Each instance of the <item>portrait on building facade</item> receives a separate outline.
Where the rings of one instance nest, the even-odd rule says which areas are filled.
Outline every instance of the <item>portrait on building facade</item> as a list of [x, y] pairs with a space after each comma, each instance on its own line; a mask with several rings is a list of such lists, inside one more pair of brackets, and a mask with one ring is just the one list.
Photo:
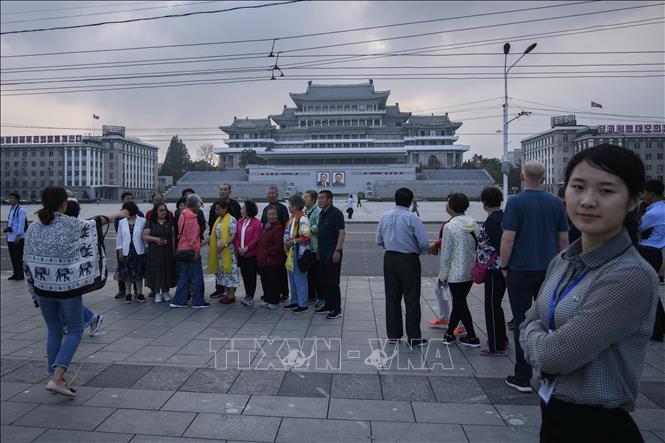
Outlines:
[[335, 171], [333, 174], [333, 186], [344, 186], [345, 184], [345, 172], [339, 171]]
[[330, 186], [330, 173], [326, 171], [318, 171], [316, 174], [317, 186], [323, 187], [327, 187]]

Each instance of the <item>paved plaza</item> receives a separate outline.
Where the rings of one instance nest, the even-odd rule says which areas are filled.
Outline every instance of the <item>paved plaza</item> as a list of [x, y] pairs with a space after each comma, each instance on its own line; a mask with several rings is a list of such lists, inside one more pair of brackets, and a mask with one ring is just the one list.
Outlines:
[[[207, 310], [171, 309], [165, 304], [125, 304], [113, 298], [117, 285], [111, 280], [102, 291], [84, 296], [85, 303], [95, 312], [104, 314], [103, 329], [93, 339], [85, 335], [68, 373], [68, 382], [78, 389], [78, 397], [70, 399], [46, 393], [45, 324], [21, 283], [7, 281], [8, 273], [2, 271], [1, 322], [1, 417], [3, 442], [72, 442], [77, 441], [152, 442], [188, 441], [335, 442], [536, 442], [540, 417], [537, 394], [521, 394], [507, 387], [502, 379], [512, 371], [514, 356], [488, 358], [479, 356], [479, 350], [441, 344], [442, 331], [427, 328], [435, 313], [434, 278], [423, 278], [422, 326], [425, 337], [434, 339], [429, 347], [411, 351], [405, 344], [386, 345], [383, 278], [379, 277], [342, 277], [344, 318], [332, 321], [311, 312], [302, 314], [215, 303]], [[665, 441], [665, 346], [650, 341], [635, 418], [647, 442]], [[469, 298], [478, 334], [484, 341], [483, 288], [475, 285]], [[212, 292], [213, 276], [207, 276], [206, 293]]]

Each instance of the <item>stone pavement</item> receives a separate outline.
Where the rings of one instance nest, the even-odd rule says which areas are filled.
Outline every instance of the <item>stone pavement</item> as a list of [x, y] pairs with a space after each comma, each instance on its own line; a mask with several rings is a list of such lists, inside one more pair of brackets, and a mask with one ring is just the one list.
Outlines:
[[[175, 309], [152, 303], [127, 305], [112, 298], [117, 285], [111, 280], [102, 291], [84, 296], [87, 306], [106, 317], [98, 337], [85, 336], [68, 373], [68, 381], [79, 390], [75, 400], [48, 394], [46, 390], [45, 324], [20, 283], [7, 282], [8, 273], [2, 272], [0, 386], [2, 441], [71, 442], [77, 441], [154, 442], [264, 441], [269, 442], [373, 442], [394, 441], [417, 442], [536, 442], [540, 417], [537, 395], [517, 393], [504, 385], [503, 378], [511, 372], [514, 356], [483, 358], [477, 350], [433, 342], [429, 347], [412, 351], [404, 345], [386, 347], [383, 281], [381, 277], [342, 277], [344, 317], [333, 321], [309, 312], [303, 314], [215, 303], [207, 310]], [[635, 418], [647, 442], [665, 441], [665, 345], [650, 342]], [[443, 332], [426, 327], [434, 314], [433, 278], [423, 278], [423, 336], [439, 339]], [[474, 286], [469, 302], [479, 334], [485, 340], [481, 286]], [[211, 292], [213, 277], [207, 277], [207, 293]]]

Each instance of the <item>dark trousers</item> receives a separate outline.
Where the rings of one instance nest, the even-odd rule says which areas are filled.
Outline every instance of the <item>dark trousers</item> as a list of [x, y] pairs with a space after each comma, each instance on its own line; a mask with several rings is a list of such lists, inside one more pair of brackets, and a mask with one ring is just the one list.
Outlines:
[[390, 251], [386, 251], [384, 255], [383, 271], [386, 302], [386, 326], [388, 339], [401, 339], [403, 335], [403, 327], [401, 301], [403, 296], [406, 310], [406, 331], [408, 339], [421, 339], [420, 325], [421, 315], [420, 305], [421, 285], [421, 266], [419, 256], [415, 254], [407, 254]]
[[284, 267], [275, 268], [277, 267], [262, 267], [258, 269], [264, 293], [264, 301], [268, 303], [279, 304], [280, 300], [281, 286], [281, 270]]
[[20, 279], [24, 279], [23, 263], [24, 240], [20, 239], [17, 241], [11, 242], [7, 240], [8, 249], [12, 266], [13, 272], [13, 276]]
[[485, 277], [484, 288], [485, 299], [484, 300], [485, 309], [486, 327], [488, 339], [489, 350], [493, 352], [497, 350], [504, 350], [508, 340], [506, 330], [505, 316], [501, 304], [506, 288], [506, 283], [502, 273], [498, 270], [488, 270]]
[[340, 281], [342, 257], [340, 252], [340, 261], [336, 264], [332, 262], [332, 257], [321, 257], [320, 267], [321, 271], [321, 293], [323, 293], [326, 307], [333, 311], [340, 310], [341, 308], [341, 300]]
[[467, 332], [467, 337], [471, 338], [476, 337], [471, 314], [468, 306], [467, 299], [468, 294], [474, 282], [470, 281], [469, 282], [449, 283], [449, 287], [452, 299], [452, 307], [447, 334], [454, 335], [454, 331], [461, 319]]
[[323, 299], [320, 289], [322, 282], [321, 265], [319, 260], [314, 256], [314, 264], [309, 270], [307, 275], [308, 279], [308, 300]]
[[[641, 255], [654, 269], [658, 273], [663, 263], [663, 258], [662, 253], [658, 248], [640, 246], [638, 249]], [[657, 302], [656, 317], [654, 327], [651, 338], [653, 340], [662, 341], [665, 333], [665, 314], [660, 297]]]
[[620, 442], [644, 442], [637, 425], [627, 411], [617, 408], [610, 409], [597, 406], [581, 405], [563, 401], [552, 398], [547, 406], [541, 401], [541, 412], [542, 420], [540, 432], [540, 443], [557, 443]]
[[244, 257], [238, 256], [238, 259], [242, 277], [245, 290], [245, 294], [253, 298], [256, 290], [257, 268], [257, 257]]
[[525, 360], [523, 350], [520, 345], [519, 340], [519, 326], [525, 319], [526, 312], [531, 306], [536, 297], [545, 277], [545, 271], [523, 271], [510, 269], [508, 272], [507, 284], [510, 304], [513, 315], [514, 323], [514, 338], [516, 358], [515, 369], [515, 377], [526, 379], [530, 379], [532, 375], [532, 368]]
[[288, 276], [286, 268], [283, 266], [279, 269], [280, 274], [279, 287], [281, 299], [284, 300], [288, 300], [289, 294], [289, 285]]

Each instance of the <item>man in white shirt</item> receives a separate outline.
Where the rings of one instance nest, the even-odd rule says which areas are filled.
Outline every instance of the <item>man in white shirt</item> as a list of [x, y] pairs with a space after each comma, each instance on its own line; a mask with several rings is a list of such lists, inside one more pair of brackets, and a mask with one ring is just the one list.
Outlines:
[[20, 206], [20, 195], [16, 192], [11, 192], [8, 197], [7, 200], [11, 207], [9, 211], [7, 226], [3, 231], [7, 234], [7, 243], [13, 270], [13, 274], [8, 280], [24, 281], [23, 264], [23, 259], [24, 237], [27, 223], [25, 209]]

